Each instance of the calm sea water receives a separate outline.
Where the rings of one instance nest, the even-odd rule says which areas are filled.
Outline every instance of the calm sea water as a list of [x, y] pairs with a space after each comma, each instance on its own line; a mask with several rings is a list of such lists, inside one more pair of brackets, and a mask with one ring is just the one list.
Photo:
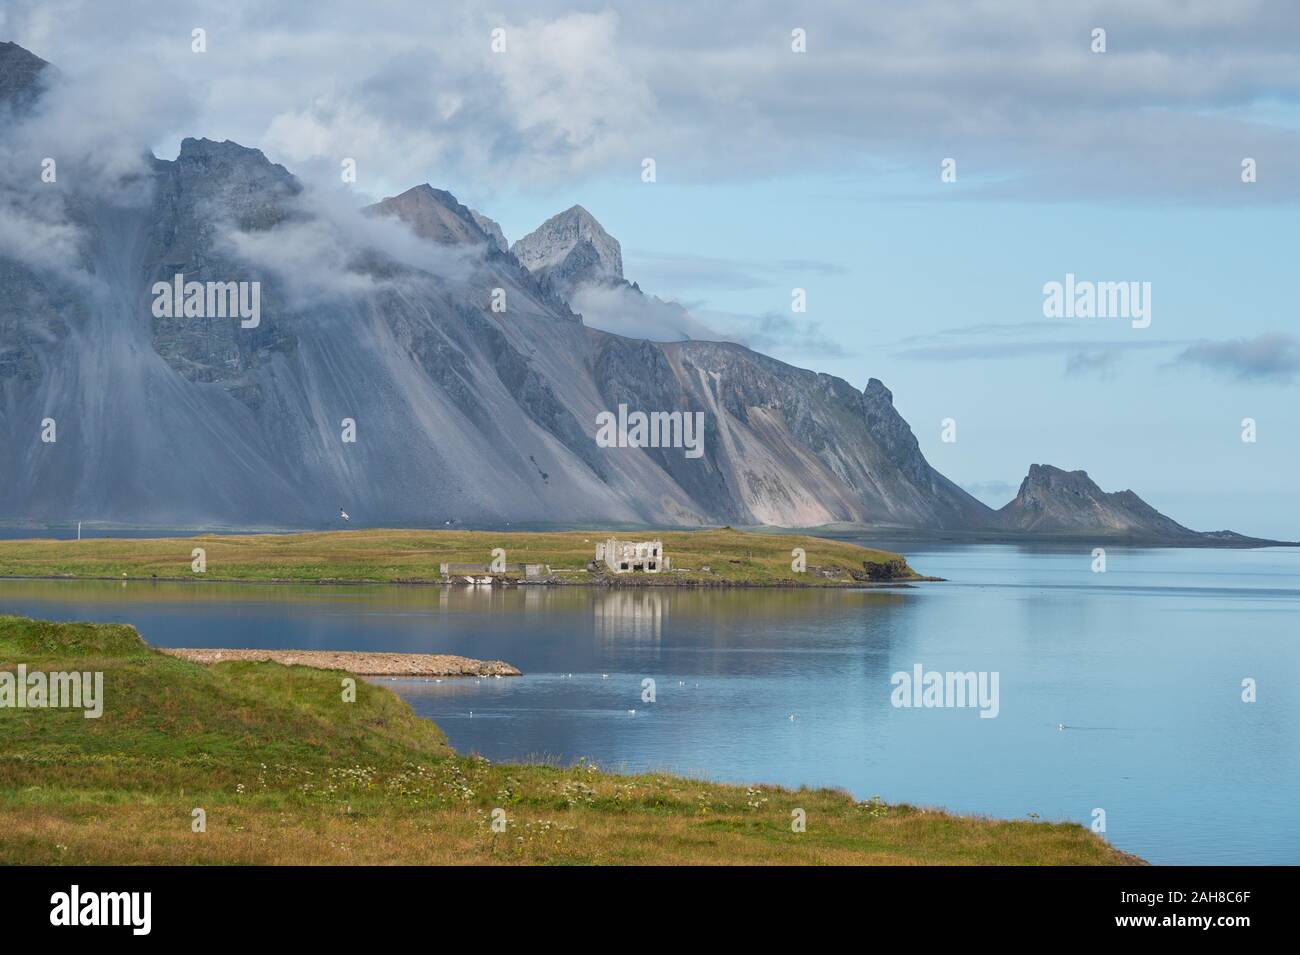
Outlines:
[[[420, 713], [440, 723], [456, 748], [498, 760], [590, 758], [611, 769], [668, 769], [721, 781], [843, 787], [855, 794], [973, 813], [1090, 822], [1101, 808], [1111, 843], [1158, 863], [1299, 863], [1300, 842], [1300, 549], [1246, 551], [1110, 549], [1106, 574], [1092, 573], [1089, 549], [898, 544], [918, 569], [950, 581], [889, 590], [709, 592], [369, 587], [0, 581], [0, 611], [61, 619], [131, 622], [155, 645], [446, 652], [509, 661], [527, 673], [518, 679], [388, 682]], [[999, 715], [983, 720], [976, 709], [908, 709], [891, 706], [891, 675], [920, 663], [926, 670], [998, 672]], [[1246, 677], [1257, 681], [1257, 703], [1241, 701]], [[644, 679], [655, 680], [656, 702], [642, 701]]]

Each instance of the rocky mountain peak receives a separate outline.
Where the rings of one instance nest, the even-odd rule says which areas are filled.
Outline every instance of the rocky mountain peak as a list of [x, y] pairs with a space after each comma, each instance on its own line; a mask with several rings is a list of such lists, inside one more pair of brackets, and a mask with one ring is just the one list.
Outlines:
[[997, 512], [1002, 525], [1009, 529], [1051, 534], [1076, 534], [1088, 533], [1159, 540], [1174, 540], [1198, 537], [1197, 533], [1181, 525], [1157, 511], [1130, 490], [1106, 493], [1083, 470], [1067, 471], [1050, 465], [1032, 464], [1014, 499]]
[[0, 42], [0, 104], [8, 105], [17, 110], [25, 108], [39, 95], [42, 82], [53, 70], [49, 63], [22, 47], [12, 42]]
[[873, 402], [882, 402], [888, 404], [892, 407], [892, 392], [878, 379], [874, 378], [870, 378], [863, 393], [865, 398]]
[[576, 205], [547, 220], [535, 230], [514, 243], [510, 249], [520, 263], [535, 274], [544, 272], [556, 274], [570, 283], [582, 280], [623, 280], [621, 246], [584, 207]]
[[271, 162], [260, 149], [247, 147], [230, 140], [217, 142], [209, 139], [188, 137], [183, 140], [175, 163], [181, 175], [197, 184], [204, 182], [236, 182], [250, 187], [277, 184], [291, 187], [295, 193], [301, 189], [295, 177], [283, 166]]
[[229, 216], [245, 229], [266, 228], [281, 220], [287, 213], [286, 203], [302, 191], [300, 181], [281, 165], [273, 163], [259, 150], [229, 140], [219, 142], [203, 138], [184, 138], [175, 161], [155, 161], [160, 207], [172, 210], [184, 218], [203, 208], [202, 217], [216, 210]]
[[450, 193], [425, 183], [414, 187], [394, 197], [389, 197], [367, 208], [368, 212], [395, 216], [407, 224], [417, 236], [447, 245], [477, 245], [486, 242], [499, 245], [489, 231], [484, 228], [471, 210], [464, 206]]
[[1020, 490], [1021, 494], [1031, 494], [1057, 491], [1079, 495], [1104, 493], [1089, 477], [1085, 470], [1066, 471], [1051, 465], [1031, 464]]
[[921, 483], [928, 482], [930, 469], [921, 451], [917, 440], [909, 425], [893, 406], [892, 393], [879, 379], [870, 378], [862, 394], [862, 408], [868, 428], [887, 453], [912, 480]]

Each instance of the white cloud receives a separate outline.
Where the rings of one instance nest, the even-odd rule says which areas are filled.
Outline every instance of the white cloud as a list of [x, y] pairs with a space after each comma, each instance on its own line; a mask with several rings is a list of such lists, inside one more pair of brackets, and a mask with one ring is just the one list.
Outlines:
[[682, 304], [641, 293], [627, 286], [584, 284], [570, 294], [569, 302], [573, 310], [581, 314], [586, 325], [629, 337], [663, 341], [697, 340], [734, 342], [761, 352], [786, 357], [845, 357], [847, 353], [840, 343], [827, 336], [816, 321], [775, 312], [750, 316]]
[[727, 336], [698, 318], [681, 305], [644, 294], [625, 286], [586, 284], [580, 286], [569, 295], [569, 304], [573, 311], [582, 315], [586, 325], [629, 337], [663, 341], [700, 340], [722, 340]]
[[244, 232], [227, 225], [220, 235], [228, 252], [277, 278], [291, 308], [304, 309], [336, 299], [400, 287], [411, 279], [409, 275], [395, 274], [384, 268], [374, 270], [376, 253], [391, 262], [435, 277], [440, 283], [457, 284], [468, 279], [483, 248], [443, 246], [417, 237], [397, 218], [367, 214], [354, 205], [355, 197], [345, 191], [326, 192], [309, 188], [295, 200], [294, 216], [267, 231]]
[[[27, 112], [3, 120], [0, 139], [0, 252], [25, 264], [83, 284], [92, 280], [82, 269], [81, 231], [71, 210], [90, 198], [120, 207], [147, 205], [151, 197], [150, 157], [146, 146], [153, 134], [179, 116], [187, 116], [193, 103], [174, 84], [148, 65], [122, 63], [110, 68], [93, 68], [77, 73], [48, 69], [41, 75], [47, 90]], [[42, 177], [47, 169], [52, 175], [50, 182]]]
[[[347, 0], [144, 2], [127, 18], [111, 4], [63, 1], [54, 29], [46, 0], [9, 0], [4, 30], [69, 71], [100, 63], [159, 63], [201, 107], [191, 123], [166, 115], [171, 136], [202, 135], [264, 146], [271, 156], [335, 178], [341, 156], [356, 156], [364, 172], [359, 186], [375, 198], [426, 180], [480, 194], [504, 180], [516, 186], [612, 173], [634, 179], [641, 156], [655, 156], [676, 182], [850, 168], [868, 160], [914, 175], [917, 189], [937, 183], [937, 160], [952, 155], [959, 163], [960, 194], [1042, 198], [1141, 196], [1240, 202], [1300, 198], [1300, 133], [1293, 113], [1300, 94], [1300, 7], [1285, 1], [1156, 0], [1128, 2], [918, 0], [911, 4], [828, 2], [798, 10], [797, 21], [808, 33], [808, 53], [791, 53], [788, 32], [797, 15], [777, 0], [723, 0], [708, 4], [644, 4], [577, 14], [558, 0], [498, 0], [451, 5], [395, 0], [380, 8]], [[1244, 190], [1235, 173], [1245, 147], [1260, 161], [1261, 182]], [[207, 23], [210, 53], [198, 57], [189, 51], [189, 30]], [[1090, 30], [1100, 23], [1108, 29], [1108, 52], [1090, 53]], [[1265, 122], [1267, 103], [1290, 104], [1291, 122]], [[492, 54], [489, 43], [495, 26], [507, 30], [507, 53]], [[133, 110], [123, 97], [110, 114]]]
[[490, 55], [489, 65], [499, 72], [509, 114], [528, 154], [541, 161], [550, 156], [565, 157], [571, 171], [576, 164], [594, 170], [619, 161], [629, 162], [629, 173], [641, 159], [628, 151], [637, 138], [655, 119], [654, 100], [645, 78], [636, 76], [624, 56], [624, 40], [619, 34], [619, 16], [609, 10], [596, 14], [573, 14], [550, 20], [535, 19], [518, 26], [507, 24], [508, 52]]

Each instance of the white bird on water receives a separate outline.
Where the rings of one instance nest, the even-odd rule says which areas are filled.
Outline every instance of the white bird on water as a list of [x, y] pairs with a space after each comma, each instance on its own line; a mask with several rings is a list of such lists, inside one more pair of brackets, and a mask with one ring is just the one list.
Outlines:
[[350, 517], [342, 507], [340, 507], [340, 518], [346, 522], [350, 522]]

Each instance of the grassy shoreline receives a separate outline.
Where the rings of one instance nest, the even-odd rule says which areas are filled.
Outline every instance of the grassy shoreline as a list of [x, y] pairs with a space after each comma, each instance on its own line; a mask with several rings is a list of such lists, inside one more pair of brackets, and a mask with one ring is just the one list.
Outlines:
[[[104, 671], [103, 715], [87, 720], [79, 709], [0, 709], [0, 864], [920, 864], [1141, 864], [1078, 824], [982, 819], [872, 800], [857, 801], [843, 791], [724, 785], [663, 774], [615, 775], [583, 762], [571, 767], [495, 763], [453, 752], [440, 729], [383, 687], [357, 679], [354, 703], [342, 700], [342, 672], [271, 663], [227, 662], [201, 666], [151, 649], [130, 626], [55, 623], [0, 616], [0, 669]], [[791, 831], [792, 812], [806, 813], [806, 832]], [[203, 809], [206, 831], [194, 832], [195, 809]], [[493, 830], [494, 811], [504, 812], [505, 831]]]
[[[912, 569], [901, 555], [844, 542], [804, 536], [749, 533], [726, 528], [720, 530], [639, 532], [636, 539], [661, 538], [674, 570], [659, 574], [616, 575], [587, 569], [601, 531], [519, 532], [440, 530], [369, 530], [148, 539], [102, 538], [77, 541], [38, 539], [0, 541], [0, 577], [46, 579], [136, 579], [288, 582], [446, 584], [439, 564], [490, 563], [494, 549], [504, 550], [509, 564], [546, 564], [551, 571], [540, 583], [563, 586], [839, 587], [927, 580]], [[797, 574], [792, 568], [794, 548], [805, 552], [806, 570]], [[491, 575], [500, 584], [523, 583], [520, 573]], [[195, 571], [195, 548], [203, 549], [203, 571]], [[872, 573], [887, 575], [884, 581], [869, 579]]]

